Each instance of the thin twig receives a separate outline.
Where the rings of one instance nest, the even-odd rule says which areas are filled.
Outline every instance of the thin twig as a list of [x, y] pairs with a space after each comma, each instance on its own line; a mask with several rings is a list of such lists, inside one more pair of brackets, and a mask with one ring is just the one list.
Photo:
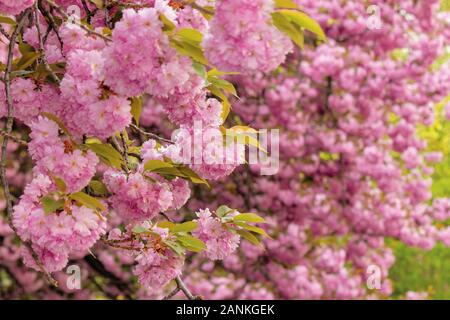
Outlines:
[[110, 1], [109, 1], [107, 6], [105, 7], [111, 8], [115, 6], [121, 6], [129, 8], [138, 9], [146, 8], [151, 7], [149, 4], [139, 4], [122, 2], [117, 0], [112, 0]]
[[102, 262], [90, 255], [84, 257], [84, 261], [86, 261], [91, 268], [103, 277], [107, 279], [123, 293], [127, 299], [131, 300], [133, 299], [132, 294], [132, 288], [130, 288], [129, 284], [123, 281], [113, 273], [106, 269]]
[[53, 1], [51, 0], [43, 0], [45, 1], [50, 5], [56, 9], [65, 19], [69, 20], [69, 19], [74, 23], [79, 26], [84, 30], [89, 33], [97, 36], [108, 42], [109, 42], [113, 40], [109, 37], [103, 34], [91, 29], [85, 25], [80, 22], [77, 21], [70, 16], [58, 5]]
[[10, 40], [10, 36], [6, 30], [5, 30], [1, 24], [0, 25], [0, 32], [3, 36], [9, 40]]
[[174, 222], [173, 219], [172, 219], [165, 214], [164, 212], [160, 212], [160, 213], [164, 218], [170, 222]]
[[5, 137], [7, 137], [15, 142], [20, 144], [24, 146], [27, 146], [28, 144], [27, 142], [17, 137], [12, 134], [9, 134], [3, 131], [0, 131], [0, 136]]
[[129, 174], [129, 165], [128, 150], [128, 146], [125, 140], [123, 133], [120, 133], [121, 140], [123, 147], [123, 155], [125, 163], [125, 169], [127, 174]]
[[[201, 300], [201, 297], [199, 296], [194, 296], [187, 287], [179, 275], [175, 278], [177, 285], [177, 289], [181, 290], [189, 300]], [[172, 222], [174, 221], [163, 212], [160, 212], [161, 215], [165, 217], [168, 221]], [[175, 290], [174, 291], [175, 293], [172, 295], [173, 292], [170, 294], [165, 298], [164, 298], [166, 301], [166, 298], [169, 299], [177, 293], [178, 291], [176, 293]]]
[[168, 300], [175, 296], [181, 289], [177, 286], [173, 291], [163, 298], [163, 300]]
[[[58, 28], [54, 19], [52, 15], [42, 4], [42, 0], [38, 0], [37, 3], [38, 3], [38, 7], [40, 11], [44, 17], [47, 23], [54, 31], [60, 44], [60, 46], [61, 54], [64, 56], [63, 50], [64, 44], [60, 35], [58, 31]], [[44, 43], [46, 42], [46, 38], [48, 37], [48, 33], [47, 32]]]
[[203, 7], [198, 5], [195, 1], [189, 0], [191, 1], [183, 1], [182, 3], [185, 5], [192, 7], [192, 8], [204, 13], [205, 14], [210, 15], [214, 15], [214, 11]]
[[157, 135], [153, 133], [147, 132], [142, 129], [134, 124], [131, 124], [131, 127], [139, 132], [144, 135], [160, 141], [172, 144], [174, 144], [174, 142], [172, 140], [166, 139]]
[[111, 29], [112, 28], [110, 18], [108, 4], [108, 0], [105, 0], [104, 7], [104, 15], [105, 25], [106, 27]]
[[185, 295], [189, 300], [200, 300], [202, 299], [198, 296], [194, 296], [187, 287], [184, 283], [180, 276], [177, 276], [175, 279], [176, 282], [178, 287]]
[[91, 23], [92, 13], [89, 9], [88, 6], [86, 2], [86, 0], [81, 0], [83, 7], [86, 13], [87, 22], [90, 24]]
[[[11, 75], [13, 59], [13, 54], [16, 41], [28, 18], [31, 12], [28, 8], [19, 19], [19, 21], [11, 36], [8, 48], [8, 55], [5, 73], [4, 74], [4, 79], [7, 108], [8, 109], [7, 118], [5, 125], [5, 134], [2, 145], [2, 150], [0, 168], [1, 177], [6, 204], [9, 225], [16, 234], [17, 230], [11, 220], [13, 209], [11, 196], [9, 188], [9, 184], [6, 175], [7, 149], [9, 141], [9, 135], [11, 135], [14, 122], [14, 110], [13, 101], [11, 93]], [[30, 242], [26, 241], [24, 243], [30, 252], [40, 270], [45, 276], [48, 282], [56, 287], [57, 283], [45, 269], [35, 251], [34, 251]]]
[[105, 239], [101, 239], [102, 242], [107, 245], [116, 249], [126, 250], [131, 251], [136, 251], [141, 249], [132, 245], [121, 245], [116, 242], [113, 242], [109, 240]]
[[40, 58], [43, 64], [45, 69], [50, 75], [53, 80], [58, 84], [59, 84], [61, 80], [59, 78], [53, 71], [50, 66], [47, 60], [45, 53], [44, 44], [42, 36], [42, 34], [39, 21], [39, 13], [38, 2], [35, 3], [35, 8], [34, 12], [36, 21], [35, 22], [38, 36], [39, 44], [39, 50], [41, 54]]

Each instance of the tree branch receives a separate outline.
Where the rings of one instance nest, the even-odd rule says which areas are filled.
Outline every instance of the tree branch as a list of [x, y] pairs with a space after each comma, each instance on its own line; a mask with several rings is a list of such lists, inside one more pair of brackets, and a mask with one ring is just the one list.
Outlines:
[[[202, 298], [201, 297], [197, 295], [193, 295], [187, 287], [181, 278], [181, 276], [177, 276], [175, 279], [175, 280], [177, 284], [177, 289], [180, 289], [176, 292], [174, 291], [170, 294], [166, 297], [164, 298], [166, 301], [166, 298], [169, 299], [175, 295], [179, 290], [181, 290], [189, 300], [202, 300]], [[173, 220], [168, 217], [165, 213], [161, 212], [159, 213], [164, 216], [168, 221], [173, 222]], [[172, 293], [174, 292], [175, 292], [173, 295]]]
[[[58, 40], [60, 44], [60, 48], [62, 56], [64, 56], [63, 50], [64, 44], [60, 35], [58, 31], [58, 28], [54, 19], [52, 15], [42, 4], [42, 0], [38, 0], [37, 3], [38, 3], [38, 7], [40, 11], [44, 17], [50, 29], [54, 30], [55, 33]], [[44, 43], [45, 43], [49, 34], [49, 30], [45, 35], [44, 39]]]
[[103, 264], [102, 263], [102, 262], [90, 255], [88, 255], [84, 257], [84, 261], [95, 271], [100, 275], [110, 280], [113, 285], [117, 287], [120, 291], [124, 293], [124, 294], [127, 299], [132, 300], [131, 292], [132, 292], [130, 288], [127, 283], [124, 282], [114, 274], [107, 270]]
[[174, 142], [172, 140], [166, 139], [157, 135], [153, 133], [147, 132], [142, 129], [136, 125], [135, 124], [131, 124], [131, 127], [142, 134], [151, 138], [164, 142], [172, 144], [174, 144]]
[[44, 44], [40, 25], [39, 20], [39, 13], [38, 2], [36, 2], [35, 4], [35, 8], [34, 12], [35, 16], [36, 23], [35, 21], [38, 36], [39, 44], [39, 50], [41, 54], [40, 58], [43, 64], [45, 69], [50, 75], [53, 80], [58, 84], [59, 84], [61, 80], [59, 78], [53, 71], [48, 63], [45, 53]]
[[175, 296], [180, 290], [181, 289], [177, 286], [173, 291], [163, 298], [163, 300], [168, 300]]
[[[8, 48], [8, 52], [6, 68], [3, 79], [5, 87], [7, 109], [7, 119], [5, 124], [4, 137], [2, 145], [2, 150], [0, 166], [0, 171], [8, 216], [8, 221], [12, 230], [17, 234], [17, 231], [11, 220], [13, 208], [9, 185], [6, 175], [7, 149], [14, 122], [14, 117], [13, 119], [14, 111], [13, 100], [11, 94], [11, 75], [13, 59], [13, 53], [16, 41], [26, 22], [31, 12], [28, 8], [20, 17], [17, 25], [10, 38], [10, 42]], [[31, 243], [27, 241], [28, 242], [23, 242], [30, 252], [39, 268], [46, 278], [49, 283], [57, 287], [57, 283], [45, 269], [37, 254], [33, 249]]]
[[7, 137], [15, 142], [20, 144], [24, 146], [27, 146], [28, 144], [27, 142], [17, 137], [12, 134], [2, 131], [0, 131], [0, 136], [5, 137]]
[[185, 295], [189, 300], [201, 300], [201, 297], [199, 296], [194, 296], [187, 287], [184, 283], [180, 276], [177, 276], [175, 279], [176, 282], [178, 287]]
[[[106, 36], [103, 34], [91, 29], [85, 25], [77, 21], [72, 22], [79, 26], [84, 30], [89, 33], [97, 36], [108, 42], [112, 41], [111, 37]], [[68, 19], [74, 20], [58, 5], [53, 1], [51, 0], [43, 0], [45, 1], [50, 5], [56, 9], [65, 19], [70, 20]]]

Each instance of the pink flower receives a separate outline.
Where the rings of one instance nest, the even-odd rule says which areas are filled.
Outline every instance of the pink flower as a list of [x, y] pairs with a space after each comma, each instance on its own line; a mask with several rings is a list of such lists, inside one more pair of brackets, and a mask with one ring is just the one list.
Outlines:
[[108, 188], [113, 194], [109, 199], [113, 208], [121, 217], [127, 221], [143, 221], [154, 217], [161, 212], [167, 211], [173, 204], [173, 197], [169, 184], [162, 182], [153, 182], [146, 176], [140, 172], [132, 173], [128, 177], [123, 173], [111, 170], [104, 173], [104, 181]]
[[162, 252], [157, 252], [151, 249], [148, 249], [140, 253], [136, 258], [137, 264], [133, 269], [133, 274], [137, 276], [141, 284], [147, 288], [158, 289], [165, 286], [169, 282], [181, 274], [182, 269], [184, 262], [182, 258], [169, 249], [167, 249]]
[[[17, 230], [18, 234], [22, 240], [31, 242], [33, 248], [44, 267], [48, 272], [52, 272], [60, 270], [66, 265], [70, 254], [77, 253], [84, 253], [98, 241], [101, 235], [105, 234], [106, 228], [106, 222], [96, 214], [92, 209], [74, 204], [66, 206], [61, 212], [45, 213], [41, 203], [40, 198], [55, 190], [49, 177], [42, 175], [37, 175], [35, 179], [27, 186], [19, 202], [14, 208], [13, 217], [13, 223]], [[36, 270], [40, 270], [30, 253], [26, 248], [22, 252], [25, 264]]]
[[35, 0], [1, 0], [0, 3], [0, 12], [9, 15], [16, 15], [20, 13], [24, 10], [30, 7], [34, 4]]
[[223, 225], [219, 218], [213, 217], [209, 209], [201, 210], [196, 213], [198, 218], [197, 220], [198, 228], [192, 234], [197, 237], [205, 243], [207, 248], [206, 249], [205, 254], [208, 259], [215, 260], [223, 260], [237, 249], [240, 239], [238, 235], [232, 232]]
[[228, 71], [235, 71], [247, 73], [253, 73], [258, 71], [267, 72], [271, 71], [278, 67], [285, 59], [286, 54], [293, 49], [292, 44], [288, 38], [271, 24], [271, 12], [274, 10], [273, 5], [273, 1], [269, 0], [226, 0], [217, 0], [216, 13], [211, 21], [210, 32], [204, 39], [205, 54], [210, 62], [221, 70]]

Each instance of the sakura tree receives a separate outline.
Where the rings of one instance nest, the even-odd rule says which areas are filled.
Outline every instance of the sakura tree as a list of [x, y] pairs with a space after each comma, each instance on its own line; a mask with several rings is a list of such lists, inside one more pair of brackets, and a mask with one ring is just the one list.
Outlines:
[[[1, 167], [5, 214], [0, 220], [0, 274], [9, 279], [1, 295], [10, 298], [127, 298], [304, 299], [387, 298], [393, 290], [387, 274], [395, 259], [385, 240], [391, 238], [429, 250], [438, 240], [450, 245], [450, 230], [445, 223], [450, 217], [450, 200], [431, 196], [433, 165], [443, 158], [422, 133], [434, 122], [434, 106], [450, 92], [448, 65], [443, 57], [450, 36], [448, 15], [439, 12], [439, 1], [374, 1], [370, 9], [365, 1], [251, 0], [184, 1], [146, 0], [0, 0], [3, 64], [0, 115], [4, 120]], [[279, 171], [265, 176], [262, 163], [245, 163], [251, 149], [260, 154], [276, 154], [279, 145]], [[279, 129], [280, 138], [258, 139], [265, 129]]]

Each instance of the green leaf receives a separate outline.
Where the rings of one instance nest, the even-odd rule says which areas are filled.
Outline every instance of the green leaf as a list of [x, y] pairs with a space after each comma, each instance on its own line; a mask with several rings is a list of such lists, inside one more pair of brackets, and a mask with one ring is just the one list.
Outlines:
[[103, 212], [107, 210], [106, 209], [104, 205], [97, 199], [83, 192], [77, 192], [70, 195], [69, 198], [77, 202], [82, 205], [92, 209], [95, 210], [99, 210]]
[[232, 209], [225, 205], [223, 205], [216, 209], [216, 215], [220, 217], [223, 217], [232, 212], [236, 210]]
[[221, 123], [225, 122], [231, 110], [231, 103], [230, 103], [228, 98], [227, 97], [220, 89], [213, 85], [209, 85], [207, 88], [211, 93], [222, 101], [223, 108], [221, 116], [223, 122]]
[[190, 28], [184, 28], [177, 31], [175, 35], [171, 39], [171, 44], [179, 53], [183, 55], [188, 56], [195, 61], [201, 63], [199, 64], [208, 65], [207, 59], [205, 58], [201, 44], [203, 37], [200, 31]]
[[184, 166], [180, 166], [179, 168], [178, 166], [178, 170], [189, 179], [192, 183], [197, 184], [204, 184], [209, 187], [210, 187], [208, 181], [202, 178], [194, 171], [188, 167]]
[[33, 64], [41, 55], [41, 53], [37, 52], [29, 52], [23, 55], [22, 55], [20, 59], [19, 60], [15, 60], [13, 68], [14, 71], [23, 70], [24, 70]]
[[193, 221], [188, 221], [190, 222], [186, 222], [179, 224], [175, 224], [171, 231], [175, 233], [186, 232], [190, 232], [196, 229], [198, 225], [197, 223]]
[[208, 65], [208, 61], [204, 55], [202, 48], [197, 44], [193, 42], [188, 42], [184, 40], [182, 40], [172, 39], [171, 44], [177, 51], [179, 54], [190, 57], [192, 59], [204, 65]]
[[96, 194], [94, 195], [102, 196], [107, 195], [109, 191], [104, 183], [98, 180], [92, 180], [89, 184], [89, 188]]
[[163, 24], [163, 31], [170, 32], [174, 30], [175, 30], [176, 27], [174, 23], [165, 16], [164, 14], [160, 13], [160, 19]]
[[298, 5], [291, 0], [275, 0], [275, 7], [278, 8], [296, 9], [299, 9]]
[[185, 253], [185, 249], [178, 243], [173, 241], [167, 240], [163, 242], [165, 244], [174, 251], [177, 255], [181, 256]]
[[146, 171], [157, 172], [158, 172], [159, 169], [169, 168], [173, 168], [174, 167], [173, 164], [160, 160], [149, 160], [144, 164], [144, 168]]
[[175, 224], [173, 222], [167, 221], [162, 221], [157, 223], [157, 226], [161, 228], [165, 228], [171, 230], [175, 227]]
[[450, 11], [450, 0], [441, 0], [440, 7], [440, 11]]
[[238, 97], [237, 94], [236, 90], [233, 84], [226, 80], [220, 78], [208, 76], [207, 81], [208, 79], [208, 82], [215, 86], [217, 88], [226, 92], [230, 93], [236, 97]]
[[9, 24], [13, 26], [17, 25], [17, 22], [13, 19], [11, 17], [3, 16], [5, 15], [0, 15], [0, 23], [4, 23]]
[[207, 74], [206, 69], [204, 65], [195, 61], [194, 60], [192, 64], [193, 68], [199, 76], [206, 80], [207, 78]]
[[272, 12], [272, 18], [274, 26], [280, 30], [282, 32], [289, 36], [294, 43], [299, 47], [303, 49], [304, 47], [304, 36], [303, 31], [294, 24], [289, 21], [284, 15], [278, 12], [274, 12], [273, 14]]
[[144, 227], [140, 225], [137, 225], [133, 227], [132, 232], [136, 234], [146, 233], [148, 230], [149, 229], [145, 228]]
[[41, 203], [45, 213], [47, 214], [55, 212], [64, 208], [64, 203], [65, 203], [63, 199], [57, 200], [49, 196], [45, 196], [40, 199], [40, 201]]
[[201, 32], [195, 29], [189, 28], [182, 28], [177, 31], [177, 36], [184, 40], [188, 41], [189, 42], [201, 43], [203, 39], [203, 36]]
[[112, 166], [118, 169], [122, 169], [122, 166], [124, 162], [121, 154], [109, 144], [98, 143], [92, 142], [94, 143], [86, 143], [85, 146], [91, 150], [96, 154], [105, 162], [111, 166]]
[[198, 252], [199, 252], [205, 249], [206, 247], [205, 243], [199, 239], [188, 235], [181, 235], [177, 237], [177, 238], [185, 248], [191, 251]]
[[286, 10], [279, 10], [278, 12], [295, 24], [311, 32], [317, 36], [319, 40], [326, 41], [327, 39], [326, 35], [320, 25], [313, 19], [303, 12], [299, 11], [284, 9]]
[[19, 50], [22, 55], [25, 55], [30, 53], [34, 53], [36, 52], [35, 48], [28, 44], [22, 41], [20, 41], [19, 44]]
[[54, 180], [57, 187], [59, 191], [64, 192], [66, 192], [67, 188], [67, 186], [63, 179], [57, 177], [53, 177], [53, 181]]
[[92, 3], [98, 8], [96, 9], [100, 9], [100, 10], [104, 9], [104, 1], [102, 0], [88, 0]]
[[250, 225], [246, 223], [242, 222], [234, 222], [236, 225], [249, 231], [265, 236], [269, 238], [271, 237], [266, 233], [266, 232], [264, 229]]
[[225, 72], [221, 71], [216, 68], [213, 68], [207, 72], [208, 77], [219, 77], [223, 75], [237, 75], [241, 73], [237, 72]]
[[259, 245], [260, 244], [260, 240], [255, 236], [251, 233], [247, 231], [243, 230], [236, 230], [237, 233], [242, 237], [250, 242], [255, 245]]
[[142, 102], [142, 97], [135, 97], [131, 99], [131, 113], [137, 125], [139, 125], [139, 122], [142, 111], [143, 101]]
[[441, 67], [447, 63], [450, 59], [450, 51], [447, 50], [444, 54], [438, 57], [430, 67], [431, 71], [435, 72], [441, 69]]
[[259, 149], [265, 153], [267, 153], [267, 150], [261, 146], [257, 138], [256, 139], [258, 131], [250, 127], [246, 126], [235, 126], [233, 127], [225, 130], [225, 135], [226, 135], [225, 139], [228, 136], [232, 138], [238, 143], [250, 146], [253, 146]]
[[233, 217], [233, 220], [236, 221], [250, 222], [261, 223], [265, 223], [265, 219], [253, 213], [243, 213]]
[[319, 154], [319, 158], [324, 161], [335, 161], [339, 160], [340, 156], [338, 153], [320, 152]]
[[165, 168], [162, 168], [156, 169], [152, 171], [150, 171], [158, 174], [164, 176], [169, 179], [175, 177], [181, 177], [185, 179], [189, 178], [188, 177], [180, 172], [177, 167], [169, 167]]
[[171, 163], [160, 160], [148, 160], [144, 165], [144, 169], [151, 172], [158, 173], [158, 174], [184, 178], [189, 180], [195, 184], [204, 184], [208, 186], [210, 185], [206, 180], [202, 178], [196, 173], [191, 169], [185, 166], [179, 165], [175, 166]]

